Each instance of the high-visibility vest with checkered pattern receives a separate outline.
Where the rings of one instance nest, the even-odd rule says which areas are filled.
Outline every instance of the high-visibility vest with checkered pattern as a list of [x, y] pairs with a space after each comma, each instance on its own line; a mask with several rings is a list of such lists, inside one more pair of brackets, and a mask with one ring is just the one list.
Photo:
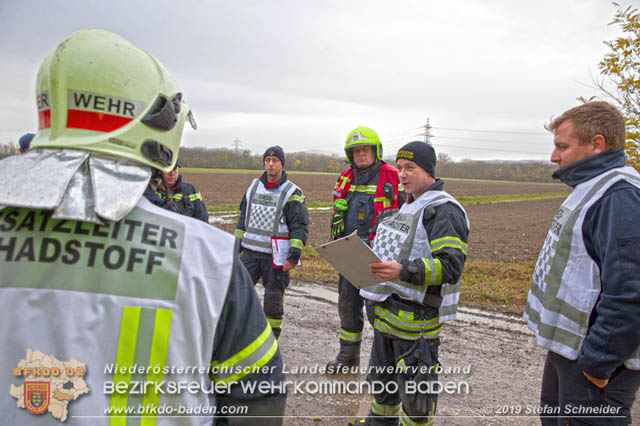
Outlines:
[[267, 253], [272, 253], [271, 237], [288, 237], [289, 231], [284, 215], [284, 207], [287, 201], [298, 188], [293, 182], [288, 181], [276, 188], [267, 189], [260, 179], [255, 179], [246, 192], [245, 230], [242, 240], [242, 247], [252, 250]]
[[[538, 345], [572, 360], [576, 360], [588, 329], [590, 316], [601, 291], [600, 271], [596, 263], [587, 253], [583, 239], [582, 228], [585, 217], [590, 207], [599, 200], [611, 186], [620, 181], [626, 181], [640, 188], [640, 176], [631, 166], [612, 169], [576, 186], [557, 211], [538, 258], [533, 274], [531, 287], [528, 296], [524, 318], [530, 328], [535, 332]], [[640, 348], [634, 357], [624, 363], [629, 368], [640, 369]]]
[[[21, 391], [23, 380], [51, 379], [48, 377], [14, 377], [12, 373], [22, 359], [31, 358], [30, 365], [38, 365], [43, 354], [78, 366], [83, 363], [86, 374], [80, 378], [87, 384], [88, 393], [82, 394], [80, 389], [70, 389], [68, 395], [74, 395], [69, 408], [74, 416], [108, 416], [108, 408], [116, 417], [100, 419], [99, 424], [122, 425], [131, 423], [121, 409], [144, 407], [146, 411], [133, 412], [133, 416], [144, 415], [143, 423], [162, 425], [175, 424], [175, 418], [154, 415], [165, 405], [169, 409], [207, 407], [215, 404], [214, 394], [205, 392], [215, 383], [237, 380], [242, 376], [234, 373], [245, 367], [261, 366], [272, 357], [278, 346], [268, 325], [256, 340], [228, 360], [220, 359], [216, 366], [232, 365], [232, 368], [214, 367], [215, 378], [209, 377], [209, 368], [216, 348], [214, 340], [230, 285], [233, 265], [233, 237], [204, 223], [166, 211], [142, 198], [134, 209], [119, 222], [107, 222], [103, 225], [48, 219], [43, 211], [24, 209], [6, 213], [11, 208], [0, 209], [0, 215], [11, 215], [18, 225], [23, 222], [39, 224], [37, 228], [6, 227], [5, 217], [0, 217], [0, 247], [13, 240], [16, 250], [0, 252], [0, 310], [14, 313], [5, 317], [0, 325], [3, 343], [0, 370], [10, 373], [0, 376], [0, 384], [6, 393], [11, 387]], [[54, 247], [59, 247], [59, 261], [39, 261], [37, 255], [29, 262], [29, 255], [16, 263], [17, 249], [25, 241], [32, 241], [36, 247], [48, 244], [47, 257], [55, 256]], [[9, 416], [11, 424], [27, 424], [33, 421], [33, 415], [16, 407], [16, 400], [8, 395], [0, 401], [0, 412]], [[202, 383], [204, 391], [172, 393], [165, 384], [174, 382]], [[150, 382], [143, 394], [140, 387], [118, 393], [108, 386], [109, 382], [128, 385]], [[180, 418], [180, 424], [194, 426], [212, 423], [210, 418], [194, 416]], [[78, 255], [85, 264], [67, 265]], [[92, 249], [95, 256], [90, 265], [86, 265]], [[154, 383], [165, 383], [157, 393]], [[48, 415], [44, 423], [58, 422]], [[74, 386], [81, 385], [74, 375]], [[62, 370], [60, 380], [67, 374]]]
[[[449, 202], [458, 206], [464, 213], [468, 228], [469, 224], [465, 210], [451, 195], [444, 191], [426, 191], [411, 203], [405, 203], [396, 214], [382, 221], [379, 225], [377, 235], [374, 241], [373, 250], [382, 261], [392, 261], [399, 262], [403, 259], [413, 260], [422, 258], [432, 260], [431, 248], [429, 237], [422, 222], [425, 209], [432, 208]], [[384, 301], [394, 292], [401, 297], [422, 303], [428, 288], [426, 285], [418, 285], [398, 280], [391, 282], [385, 282], [361, 289], [360, 294], [365, 298], [376, 301]], [[439, 308], [440, 323], [455, 319], [460, 291], [460, 281], [456, 283], [442, 283], [441, 290], [442, 302]]]

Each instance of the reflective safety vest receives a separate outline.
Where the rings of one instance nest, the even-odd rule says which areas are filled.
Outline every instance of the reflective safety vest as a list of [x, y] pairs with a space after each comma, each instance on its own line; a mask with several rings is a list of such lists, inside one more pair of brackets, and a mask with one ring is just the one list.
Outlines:
[[[538, 258], [533, 275], [524, 317], [530, 329], [535, 332], [538, 345], [572, 360], [576, 360], [588, 329], [590, 316], [601, 291], [600, 271], [597, 265], [587, 253], [583, 240], [582, 227], [587, 212], [592, 205], [598, 201], [613, 184], [624, 180], [640, 188], [640, 176], [631, 166], [612, 169], [576, 186], [557, 211]], [[624, 365], [632, 369], [640, 369], [640, 347], [634, 358], [627, 360]]]
[[[49, 218], [49, 211], [0, 207], [0, 309], [6, 314], [0, 324], [2, 347], [0, 384], [5, 394], [0, 400], [0, 412], [9, 424], [61, 424], [68, 410], [73, 417], [92, 416], [96, 425], [130, 425], [124, 415], [143, 416], [142, 423], [162, 425], [210, 425], [212, 416], [182, 416], [178, 419], [161, 415], [184, 409], [210, 409], [215, 403], [212, 385], [244, 378], [242, 368], [265, 365], [278, 347], [268, 325], [261, 336], [231, 359], [212, 366], [216, 332], [229, 288], [234, 258], [233, 237], [202, 222], [168, 212], [142, 198], [134, 209], [121, 220], [102, 225]], [[29, 395], [26, 382], [49, 381], [50, 393], [40, 392], [40, 401]], [[22, 407], [20, 397], [31, 407], [49, 403], [49, 412], [36, 419]], [[203, 391], [171, 390], [170, 383], [196, 385]], [[220, 371], [212, 382], [209, 371]], [[235, 369], [215, 368], [227, 364]]]
[[[191, 192], [196, 189], [192, 185], [186, 184], [183, 180], [182, 187], [183, 191], [176, 193], [172, 191], [170, 193], [170, 198], [174, 200], [177, 209], [178, 209], [177, 213], [184, 215], [188, 215], [188, 205], [197, 201], [198, 200], [202, 201], [203, 200], [200, 192]], [[164, 193], [157, 189], [154, 192], [159, 198], [164, 199], [165, 195]]]
[[[373, 250], [382, 261], [392, 261], [399, 262], [403, 259], [413, 260], [423, 258], [432, 265], [431, 272], [435, 274], [438, 269], [435, 265], [431, 252], [430, 240], [425, 228], [422, 224], [425, 209], [436, 207], [445, 203], [450, 202], [458, 206], [464, 213], [468, 227], [469, 223], [464, 208], [450, 195], [444, 191], [427, 191], [412, 202], [403, 204], [398, 213], [382, 221], [378, 228], [378, 233], [373, 245]], [[402, 298], [422, 303], [428, 288], [424, 285], [418, 285], [398, 280], [393, 282], [383, 282], [360, 290], [360, 295], [368, 299], [380, 302], [385, 300], [394, 292]], [[443, 299], [438, 312], [441, 323], [455, 319], [460, 291], [460, 280], [456, 283], [442, 283], [440, 295]]]
[[255, 178], [246, 193], [245, 229], [242, 239], [242, 247], [252, 250], [267, 253], [272, 253], [271, 237], [288, 237], [289, 231], [283, 212], [284, 207], [287, 201], [298, 188], [293, 182], [288, 181], [276, 188], [267, 189], [260, 179]]
[[[373, 219], [370, 226], [369, 233], [370, 241], [374, 241], [375, 235], [374, 229], [377, 217], [387, 211], [396, 211], [399, 209], [398, 202], [399, 178], [397, 169], [383, 162], [380, 165], [379, 177], [375, 190], [373, 210], [374, 209]], [[334, 200], [346, 198], [350, 191], [358, 190], [355, 185], [352, 188], [352, 184], [354, 177], [354, 171], [352, 166], [342, 172], [333, 190]], [[383, 185], [388, 182], [393, 185], [394, 195], [391, 201], [384, 195]]]

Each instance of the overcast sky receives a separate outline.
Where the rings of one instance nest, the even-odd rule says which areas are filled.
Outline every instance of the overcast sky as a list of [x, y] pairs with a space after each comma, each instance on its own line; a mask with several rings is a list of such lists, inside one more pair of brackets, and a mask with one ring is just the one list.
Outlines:
[[[69, 33], [82, 28], [101, 28], [116, 32], [155, 55], [173, 73], [197, 119], [198, 131], [185, 127], [183, 146], [229, 147], [237, 136], [245, 150], [262, 153], [267, 146], [279, 144], [288, 152], [302, 151], [341, 152], [348, 131], [361, 124], [379, 132], [386, 154], [394, 154], [403, 143], [422, 138], [423, 126], [429, 117], [436, 150], [458, 159], [549, 159], [553, 139], [542, 127], [550, 118], [577, 104], [576, 97], [599, 93], [591, 87], [591, 75], [598, 76], [597, 64], [608, 50], [602, 42], [622, 35], [617, 26], [608, 26], [616, 9], [607, 0], [456, 0], [388, 0], [176, 1], [0, 0], [0, 143], [17, 140], [22, 133], [36, 129], [35, 78], [41, 61]], [[620, 1], [623, 7], [639, 5], [637, 1]]]

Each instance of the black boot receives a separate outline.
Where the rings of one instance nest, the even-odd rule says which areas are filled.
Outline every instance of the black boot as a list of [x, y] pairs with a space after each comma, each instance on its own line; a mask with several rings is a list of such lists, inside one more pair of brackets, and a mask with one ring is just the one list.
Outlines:
[[342, 367], [352, 367], [359, 366], [360, 362], [360, 345], [343, 345], [341, 342], [339, 353], [335, 359], [327, 363], [327, 374], [334, 374], [341, 372]]

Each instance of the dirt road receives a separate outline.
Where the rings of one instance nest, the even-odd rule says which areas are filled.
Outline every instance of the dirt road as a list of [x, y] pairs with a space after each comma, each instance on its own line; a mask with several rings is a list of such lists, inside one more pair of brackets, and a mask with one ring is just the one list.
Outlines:
[[[457, 387], [454, 393], [442, 392], [439, 397], [436, 424], [447, 425], [538, 425], [540, 419], [531, 412], [538, 407], [539, 392], [545, 352], [535, 346], [535, 340], [521, 319], [500, 314], [462, 308], [458, 320], [443, 325], [439, 358], [443, 368], [459, 367], [460, 371], [439, 374], [439, 381]], [[322, 368], [337, 353], [339, 322], [337, 314], [337, 294], [334, 288], [314, 284], [296, 283], [289, 288], [286, 295], [282, 337], [279, 341], [290, 383], [285, 422], [286, 426], [309, 425], [346, 425], [350, 417], [359, 409], [366, 410], [370, 399], [368, 394], [357, 395], [354, 391], [365, 382], [365, 374], [343, 375], [337, 377], [300, 369]], [[361, 357], [363, 366], [367, 365], [373, 333], [370, 325], [366, 323]], [[640, 408], [637, 399], [633, 411], [634, 419], [640, 419]], [[351, 383], [347, 389], [340, 389], [346, 383]], [[257, 292], [262, 293], [262, 287], [259, 283]]]

